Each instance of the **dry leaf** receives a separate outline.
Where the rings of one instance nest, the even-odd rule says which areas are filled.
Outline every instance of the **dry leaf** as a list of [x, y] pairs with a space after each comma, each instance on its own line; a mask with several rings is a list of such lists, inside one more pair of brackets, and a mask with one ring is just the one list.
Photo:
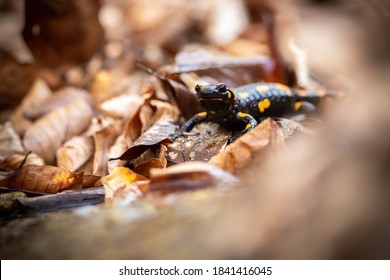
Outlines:
[[256, 127], [236, 140], [235, 142], [230, 145], [222, 152], [212, 158], [209, 162], [214, 164], [223, 169], [237, 175], [240, 169], [252, 163], [253, 159], [257, 157], [263, 156], [267, 150], [272, 149], [274, 150], [284, 148], [284, 138], [276, 122], [269, 118], [262, 122]]
[[158, 157], [163, 165], [163, 168], [166, 168], [167, 166], [167, 160], [165, 154], [168, 149], [166, 145], [162, 144], [160, 146], [160, 151]]
[[99, 107], [102, 112], [111, 116], [115, 117], [119, 117], [125, 119], [131, 118], [139, 109], [139, 107], [145, 103], [151, 97], [152, 93], [146, 92], [144, 88], [145, 84], [147, 83], [147, 79], [150, 79], [149, 75], [142, 72], [138, 72], [128, 77], [123, 78], [117, 90], [120, 95], [114, 97], [103, 102]]
[[95, 101], [99, 104], [104, 101], [118, 94], [118, 93], [121, 89], [121, 85], [120, 81], [124, 78], [124, 73], [120, 73], [119, 71], [115, 71], [101, 70], [94, 76], [91, 86], [90, 85], [91, 90], [91, 94]]
[[92, 137], [79, 136], [75, 136], [66, 142], [58, 149], [56, 154], [57, 160], [57, 166], [66, 170], [75, 171], [81, 167], [82, 165], [86, 163], [88, 159], [92, 156], [93, 152], [93, 144]]
[[177, 108], [173, 106], [166, 102], [155, 100], [150, 101], [152, 106], [156, 107], [156, 111], [152, 119], [153, 125], [140, 136], [128, 150], [117, 159], [124, 160], [131, 160], [136, 158], [141, 155], [145, 151], [161, 143], [166, 140], [174, 134], [177, 128], [173, 123], [177, 121], [179, 113]]
[[147, 150], [151, 148], [155, 147], [159, 144], [165, 141], [174, 134], [178, 127], [179, 126], [175, 125], [168, 121], [164, 121], [155, 124], [137, 139], [134, 143], [132, 147], [131, 147], [117, 159], [124, 160], [130, 160], [134, 159], [138, 157]]
[[194, 115], [202, 110], [202, 109], [197, 100], [195, 93], [182, 84], [173, 80], [165, 78], [161, 80], [167, 91], [173, 95], [175, 101], [182, 115], [187, 119], [191, 118]]
[[160, 159], [156, 158], [152, 158], [150, 159], [145, 161], [139, 165], [134, 168], [133, 171], [147, 178], [150, 178], [150, 171], [153, 167], [154, 168], [162, 169], [164, 166], [163, 162]]
[[152, 120], [154, 112], [154, 111], [150, 105], [150, 104], [141, 107], [137, 115], [129, 122], [125, 135], [126, 135], [126, 139], [128, 142], [128, 144], [133, 144], [136, 139], [144, 132], [149, 128], [150, 128], [153, 123]]
[[165, 94], [171, 102], [172, 104], [176, 104], [181, 112], [182, 115], [187, 119], [191, 117], [196, 113], [201, 111], [201, 107], [198, 103], [195, 95], [194, 86], [191, 90], [187, 87], [174, 79], [178, 78], [176, 74], [170, 74], [171, 71], [173, 73], [172, 66], [168, 66], [164, 67], [164, 72], [166, 72], [164, 75], [154, 71], [153, 70], [142, 65], [138, 66], [143, 69], [143, 70], [157, 78], [158, 80], [154, 82], [154, 87], [157, 89], [162, 87], [166, 94]]
[[209, 161], [214, 156], [220, 152], [223, 151], [227, 144], [230, 134], [230, 132], [220, 126], [216, 123], [208, 122], [204, 122], [195, 126], [190, 133], [179, 137], [172, 143], [167, 145], [167, 150], [165, 153], [167, 160], [174, 163], [181, 163], [187, 161]]
[[126, 125], [126, 128], [124, 132], [124, 140], [126, 143], [128, 149], [128, 146], [132, 145], [137, 138], [141, 135], [142, 129], [142, 124], [140, 116], [141, 112], [141, 110], [145, 108], [149, 108], [149, 106], [145, 106], [140, 107], [128, 121]]
[[84, 177], [83, 172], [77, 173], [73, 173], [54, 166], [41, 166], [29, 165], [20, 169], [15, 175], [10, 178], [6, 179], [0, 181], [0, 186], [13, 189], [44, 193], [57, 193], [65, 190], [86, 188], [87, 187], [94, 187], [95, 182], [88, 177], [86, 182], [94, 185], [83, 184]]
[[102, 112], [111, 116], [126, 119], [132, 116], [145, 101], [145, 99], [138, 95], [132, 95], [125, 94], [112, 98], [102, 103], [99, 107]]
[[111, 199], [117, 196], [125, 195], [126, 197], [129, 195], [134, 199], [142, 195], [142, 192], [146, 192], [149, 184], [149, 180], [143, 176], [136, 173], [125, 167], [118, 167], [114, 169], [112, 174], [104, 177], [103, 176], [101, 180], [104, 186], [106, 199]]
[[50, 164], [55, 162], [56, 153], [58, 148], [62, 145], [63, 142], [84, 131], [88, 126], [92, 118], [93, 111], [88, 104], [82, 99], [76, 99], [75, 101], [65, 106], [47, 114], [36, 122], [26, 130], [23, 142], [26, 149], [32, 151], [44, 159], [46, 163]]
[[115, 123], [110, 125], [94, 134], [95, 150], [93, 165], [93, 174], [101, 176], [104, 176], [108, 174], [108, 163], [110, 148], [114, 143], [120, 132], [122, 122], [118, 121]]
[[85, 90], [77, 88], [69, 87], [65, 87], [60, 90], [48, 98], [38, 106], [31, 106], [23, 110], [23, 114], [27, 119], [35, 120], [41, 117], [47, 113], [52, 111], [56, 109], [67, 105], [71, 103], [78, 98], [82, 99], [93, 108], [94, 106], [94, 102], [90, 94]]
[[106, 116], [99, 115], [97, 116], [92, 118], [91, 122], [88, 128], [83, 134], [85, 136], [92, 136], [96, 134], [97, 132], [102, 130], [111, 125], [115, 125], [118, 121], [119, 120], [108, 116]]
[[156, 111], [153, 117], [153, 122], [167, 121], [176, 122], [179, 116], [179, 111], [176, 106], [174, 106], [167, 102], [158, 100], [151, 100], [150, 102], [151, 106], [155, 107]]
[[12, 115], [10, 119], [19, 135], [22, 135], [29, 126], [31, 126], [31, 121], [27, 119], [23, 116], [23, 112], [26, 108], [38, 106], [45, 100], [50, 97], [52, 92], [46, 82], [41, 79], [34, 80], [35, 81], [20, 105], [17, 108]]
[[22, 167], [21, 164], [24, 160], [23, 166], [29, 165], [37, 165], [39, 166], [44, 165], [44, 161], [34, 153], [30, 153], [26, 156], [27, 155], [16, 154], [9, 156], [2, 161], [0, 163], [0, 170], [5, 171], [14, 171], [21, 167]]
[[5, 124], [0, 125], [0, 161], [4, 160], [7, 157], [16, 153], [23, 153], [24, 151], [21, 141], [18, 135], [15, 131], [11, 123], [10, 122], [6, 122]]
[[291, 119], [282, 118], [278, 118], [277, 122], [280, 127], [283, 134], [284, 139], [288, 139], [298, 133], [300, 133], [308, 135], [314, 135], [315, 133], [314, 131], [305, 127], [301, 124]]
[[149, 187], [149, 191], [162, 191], [166, 192], [182, 190], [191, 190], [201, 188], [216, 186], [223, 188], [228, 188], [238, 183], [237, 178], [213, 165], [205, 162], [188, 162], [176, 165], [163, 169], [151, 169], [151, 181]]
[[[124, 134], [120, 135], [120, 137], [119, 135], [114, 144], [110, 149], [108, 157], [111, 158], [116, 158], [120, 156], [122, 154], [128, 149], [128, 145], [126, 143], [124, 136]], [[124, 164], [124, 162], [118, 161], [109, 161], [107, 164], [108, 169], [108, 173], [111, 174], [116, 167], [123, 166]]]
[[82, 189], [93, 188], [101, 187], [102, 185], [101, 178], [100, 176], [90, 175], [83, 175], [82, 181], [81, 183], [81, 187]]

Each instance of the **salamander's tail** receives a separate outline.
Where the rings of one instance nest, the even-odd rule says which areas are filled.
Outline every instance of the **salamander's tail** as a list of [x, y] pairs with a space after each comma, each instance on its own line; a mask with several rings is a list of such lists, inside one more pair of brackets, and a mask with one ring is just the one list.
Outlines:
[[327, 98], [337, 101], [339, 100], [343, 100], [346, 96], [344, 92], [340, 91], [319, 90], [314, 91], [300, 90], [293, 90], [293, 94], [296, 96], [296, 100], [297, 102], [306, 101], [311, 103], [315, 105], [317, 105], [322, 99]]

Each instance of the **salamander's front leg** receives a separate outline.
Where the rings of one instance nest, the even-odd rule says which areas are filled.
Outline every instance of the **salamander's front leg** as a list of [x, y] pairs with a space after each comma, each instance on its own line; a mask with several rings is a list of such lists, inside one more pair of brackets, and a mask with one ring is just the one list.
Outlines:
[[239, 112], [237, 115], [237, 118], [241, 120], [246, 124], [245, 128], [241, 131], [238, 132], [231, 136], [230, 140], [229, 141], [230, 143], [235, 141], [238, 138], [243, 135], [247, 132], [251, 130], [255, 127], [256, 127], [258, 123], [257, 122], [252, 116], [246, 113]]
[[174, 135], [171, 140], [174, 141], [180, 136], [185, 133], [187, 133], [197, 124], [206, 120], [207, 118], [207, 112], [202, 112], [195, 115], [191, 118], [185, 123], [183, 125], [178, 133], [174, 134]]
[[258, 124], [256, 120], [250, 115], [246, 113], [242, 113], [240, 111], [237, 115], [237, 117], [246, 123], [246, 127], [245, 128], [242, 132], [243, 132], [243, 134], [253, 129]]

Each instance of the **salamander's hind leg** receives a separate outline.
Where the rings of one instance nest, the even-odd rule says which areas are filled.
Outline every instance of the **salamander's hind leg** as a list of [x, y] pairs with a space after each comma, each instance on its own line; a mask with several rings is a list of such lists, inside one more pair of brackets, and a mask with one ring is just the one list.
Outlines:
[[206, 120], [207, 118], [207, 112], [202, 112], [195, 115], [191, 118], [185, 123], [183, 125], [177, 134], [176, 132], [171, 139], [172, 143], [174, 141], [180, 136], [191, 131], [193, 127], [197, 124]]

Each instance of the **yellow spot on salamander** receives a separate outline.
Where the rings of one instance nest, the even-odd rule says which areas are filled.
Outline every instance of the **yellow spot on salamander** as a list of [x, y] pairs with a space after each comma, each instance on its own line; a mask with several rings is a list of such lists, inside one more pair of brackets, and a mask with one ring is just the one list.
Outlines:
[[261, 101], [258, 104], [258, 108], [261, 113], [263, 113], [266, 109], [270, 107], [271, 103], [269, 99], [265, 99]]
[[244, 113], [239, 113], [238, 117], [239, 116], [240, 118], [244, 118], [249, 114]]
[[265, 92], [269, 90], [269, 86], [266, 84], [262, 84], [258, 86], [257, 85], [256, 90], [259, 91], [261, 93]]
[[251, 126], [252, 125], [248, 123], [245, 128], [245, 131], [249, 129]]
[[228, 91], [228, 99], [231, 99], [232, 95], [230, 91]]
[[248, 97], [250, 95], [246, 92], [240, 92], [239, 91], [238, 96], [244, 99]]
[[210, 115], [211, 114], [213, 115], [217, 113], [214, 111], [210, 111]]
[[304, 102], [296, 102], [294, 106], [294, 110], [297, 111], [302, 107], [303, 103]]
[[276, 87], [284, 92], [288, 94], [291, 94], [291, 89], [287, 86], [279, 83], [275, 83], [275, 87]]
[[200, 117], [203, 117], [207, 115], [207, 112], [202, 112], [198, 113], [199, 118]]

